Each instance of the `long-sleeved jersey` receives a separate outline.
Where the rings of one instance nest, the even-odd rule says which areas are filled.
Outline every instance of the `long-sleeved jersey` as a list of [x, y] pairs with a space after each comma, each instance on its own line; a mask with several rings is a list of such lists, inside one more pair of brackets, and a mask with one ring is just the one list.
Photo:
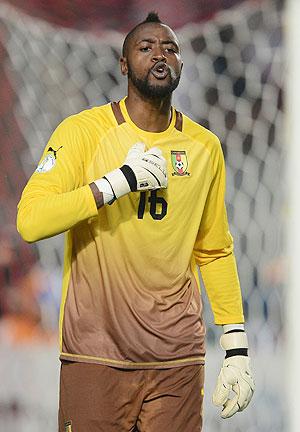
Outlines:
[[[31, 242], [66, 231], [65, 257], [60, 322], [60, 339], [61, 359], [102, 364], [124, 368], [161, 368], [203, 363], [205, 354], [204, 343], [205, 328], [202, 317], [202, 306], [197, 269], [199, 265], [217, 325], [244, 322], [240, 289], [233, 250], [233, 241], [229, 232], [224, 202], [225, 186], [225, 172], [223, 155], [219, 141], [213, 133], [172, 109], [172, 119], [167, 130], [159, 133], [146, 132], [137, 127], [130, 118], [123, 98], [119, 104], [110, 104], [86, 110], [63, 121], [53, 133], [37, 168], [24, 190], [18, 208], [18, 229], [24, 239]], [[144, 142], [147, 149], [157, 145], [167, 161], [168, 188], [154, 191], [130, 193], [120, 198], [111, 205], [105, 205], [98, 210], [89, 184], [122, 165], [131, 146], [137, 142]]]

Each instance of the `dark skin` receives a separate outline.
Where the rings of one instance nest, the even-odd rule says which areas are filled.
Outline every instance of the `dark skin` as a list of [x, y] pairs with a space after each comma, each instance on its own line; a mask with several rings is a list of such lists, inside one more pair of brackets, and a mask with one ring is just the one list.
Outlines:
[[[155, 86], [165, 86], [169, 85], [171, 78], [175, 79], [180, 77], [182, 67], [182, 63], [178, 40], [173, 30], [164, 24], [156, 23], [146, 23], [139, 27], [134, 33], [129, 42], [126, 56], [120, 58], [121, 74], [128, 75], [129, 66], [137, 78], [144, 79], [148, 76], [149, 84]], [[171, 93], [163, 97], [153, 98], [147, 97], [138, 90], [129, 76], [128, 77], [128, 96], [126, 100], [126, 106], [129, 114], [133, 122], [140, 128], [146, 131], [155, 132], [162, 132], [168, 128], [171, 118]], [[165, 78], [159, 79], [149, 72], [152, 67], [159, 62], [164, 62], [169, 69], [169, 73]]]

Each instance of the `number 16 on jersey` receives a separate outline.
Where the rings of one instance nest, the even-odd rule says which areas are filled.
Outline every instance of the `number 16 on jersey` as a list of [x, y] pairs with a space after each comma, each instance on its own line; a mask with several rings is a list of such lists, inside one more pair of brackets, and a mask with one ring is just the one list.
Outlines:
[[153, 190], [150, 194], [147, 199], [147, 192], [141, 192], [140, 194], [140, 198], [138, 210], [138, 219], [143, 219], [146, 207], [147, 200], [150, 203], [150, 213], [151, 217], [155, 220], [160, 220], [162, 219], [166, 216], [168, 204], [166, 200], [162, 197], [157, 196], [157, 190]]

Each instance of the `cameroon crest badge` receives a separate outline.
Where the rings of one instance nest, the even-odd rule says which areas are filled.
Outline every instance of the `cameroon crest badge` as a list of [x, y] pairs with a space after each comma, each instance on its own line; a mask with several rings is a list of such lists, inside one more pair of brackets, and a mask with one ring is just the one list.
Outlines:
[[186, 151], [171, 151], [171, 158], [172, 164], [174, 171], [171, 176], [189, 176], [190, 174], [187, 170], [188, 166], [188, 162], [187, 158]]

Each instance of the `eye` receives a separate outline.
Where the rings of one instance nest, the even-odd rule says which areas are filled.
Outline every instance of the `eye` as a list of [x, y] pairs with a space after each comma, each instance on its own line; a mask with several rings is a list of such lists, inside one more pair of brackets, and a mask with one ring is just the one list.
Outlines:
[[177, 54], [178, 52], [175, 46], [171, 45], [172, 46], [167, 46], [165, 49], [165, 51], [169, 53], [173, 53]]
[[148, 52], [150, 49], [150, 47], [141, 47], [140, 50], [142, 52]]

